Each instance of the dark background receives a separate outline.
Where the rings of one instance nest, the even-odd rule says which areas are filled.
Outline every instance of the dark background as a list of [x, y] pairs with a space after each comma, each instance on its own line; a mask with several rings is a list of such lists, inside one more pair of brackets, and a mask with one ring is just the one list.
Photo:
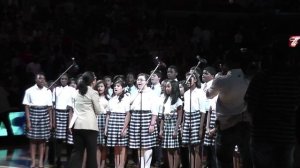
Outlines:
[[[106, 75], [126, 74], [128, 72], [149, 72], [157, 65], [153, 58], [157, 56], [168, 65], [176, 65], [179, 70], [179, 80], [184, 78], [184, 73], [197, 64], [196, 54], [208, 60], [208, 64], [217, 67], [225, 51], [233, 47], [242, 48], [247, 48], [243, 68], [250, 77], [260, 68], [268, 68], [274, 45], [277, 41], [284, 41], [283, 45], [278, 47], [287, 48], [290, 35], [300, 35], [300, 0], [294, 0], [0, 0], [0, 71], [1, 75], [0, 86], [7, 94], [0, 93], [0, 102], [6, 99], [15, 110], [3, 112], [7, 115], [11, 112], [23, 110], [22, 100], [26, 89], [34, 84], [34, 74], [38, 71], [44, 71], [49, 83], [55, 79], [72, 64], [72, 58], [74, 58], [80, 69], [72, 68], [69, 72], [72, 77], [76, 77], [79, 73], [89, 70], [94, 71], [99, 79]], [[0, 138], [1, 146], [24, 144], [28, 139], [23, 136], [15, 136], [11, 137]], [[299, 47], [291, 49], [286, 55], [275, 55], [282, 57], [283, 62], [288, 57], [292, 57], [299, 66]], [[163, 74], [166, 78], [166, 69], [162, 68]], [[0, 112], [4, 110], [0, 105]]]
[[[244, 69], [249, 71], [250, 76], [259, 64], [267, 67], [273, 44], [278, 39], [285, 40], [287, 47], [289, 35], [300, 35], [299, 23], [300, 17], [300, 5], [299, 0], [241, 0], [237, 1], [213, 0], [93, 0], [86, 1], [78, 0], [10, 0], [0, 0], [0, 51], [1, 59], [0, 64], [2, 77], [0, 83], [3, 88], [9, 93], [8, 99], [12, 107], [22, 108], [22, 100], [25, 89], [34, 84], [33, 75], [38, 71], [44, 71], [49, 83], [55, 79], [72, 64], [73, 56], [80, 69], [72, 69], [68, 72], [74, 77], [86, 70], [94, 71], [99, 79], [106, 75], [126, 74], [128, 72], [149, 72], [156, 67], [156, 63], [153, 58], [157, 56], [168, 65], [176, 65], [179, 69], [179, 79], [183, 79], [185, 72], [197, 64], [196, 54], [206, 58], [209, 64], [215, 66], [220, 62], [224, 51], [232, 47], [247, 48], [248, 53], [245, 59]], [[298, 51], [292, 54], [297, 58]], [[167, 69], [161, 69], [164, 73], [163, 79]], [[249, 65], [253, 65], [252, 70]]]

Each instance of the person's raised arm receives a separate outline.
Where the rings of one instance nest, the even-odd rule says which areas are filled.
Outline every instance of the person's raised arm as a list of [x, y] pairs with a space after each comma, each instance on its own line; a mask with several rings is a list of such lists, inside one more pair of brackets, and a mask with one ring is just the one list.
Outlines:
[[219, 85], [219, 79], [217, 78], [215, 79], [214, 79], [210, 88], [209, 88], [205, 91], [206, 93], [206, 97], [210, 99], [211, 99], [218, 95], [219, 93], [219, 88], [220, 90]]

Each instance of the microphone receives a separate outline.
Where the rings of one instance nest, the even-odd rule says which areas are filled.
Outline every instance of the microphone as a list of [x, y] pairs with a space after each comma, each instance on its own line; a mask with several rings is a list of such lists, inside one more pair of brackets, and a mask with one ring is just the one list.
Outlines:
[[155, 59], [160, 66], [165, 68], [166, 66], [166, 64], [159, 59], [157, 55], [155, 58]]
[[77, 63], [76, 64], [75, 59], [76, 58], [72, 57], [72, 62], [74, 63], [72, 63], [75, 69], [79, 69], [79, 67]]
[[207, 64], [207, 60], [205, 58], [201, 58], [198, 54], [197, 57], [196, 57], [199, 62], [202, 63]]

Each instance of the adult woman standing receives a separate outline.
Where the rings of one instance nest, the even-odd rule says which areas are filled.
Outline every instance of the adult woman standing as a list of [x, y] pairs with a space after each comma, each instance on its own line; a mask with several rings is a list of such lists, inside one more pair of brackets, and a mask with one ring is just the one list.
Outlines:
[[96, 116], [101, 110], [99, 102], [99, 94], [93, 88], [96, 82], [96, 78], [93, 72], [87, 71], [79, 78], [77, 88], [78, 88], [78, 92], [75, 97], [74, 108], [74, 113], [71, 121], [69, 127], [73, 128], [72, 135], [73, 133], [74, 147], [71, 156], [69, 167], [76, 168], [81, 168], [84, 151], [86, 148], [87, 154], [87, 159], [86, 166], [89, 168], [96, 168], [97, 166], [96, 156], [97, 144], [98, 126]]

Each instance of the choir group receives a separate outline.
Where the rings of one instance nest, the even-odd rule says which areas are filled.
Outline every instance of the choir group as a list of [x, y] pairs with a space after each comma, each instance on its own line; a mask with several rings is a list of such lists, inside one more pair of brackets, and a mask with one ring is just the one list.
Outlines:
[[178, 71], [176, 66], [172, 65], [167, 68], [166, 79], [162, 80], [163, 73], [159, 70], [155, 70], [148, 73], [140, 73], [136, 76], [132, 73], [112, 77], [106, 76], [99, 81], [93, 72], [87, 71], [80, 75], [71, 83], [67, 74], [61, 75], [59, 84], [48, 89], [45, 74], [39, 72], [35, 76], [35, 85], [27, 89], [23, 101], [26, 114], [26, 135], [30, 139], [31, 167], [36, 167], [36, 148], [38, 148], [38, 167], [44, 167], [44, 155], [51, 131], [54, 130], [54, 134], [50, 135], [56, 140], [56, 147], [57, 165], [61, 163], [61, 151], [65, 142], [73, 148], [68, 151], [68, 167], [74, 168], [81, 167], [93, 168], [108, 167], [106, 162], [109, 147], [113, 149], [115, 167], [121, 168], [126, 167], [128, 150], [132, 151], [136, 164], [140, 167], [150, 168], [152, 160], [164, 162], [164, 166], [172, 168], [187, 167], [200, 168], [203, 164], [203, 152], [205, 152], [206, 167], [216, 167], [216, 159], [215, 142], [217, 130], [220, 126], [217, 121], [216, 108], [219, 94], [212, 87], [215, 78], [224, 78], [229, 69], [224, 66], [219, 73], [213, 66], [206, 66], [201, 70], [197, 67], [191, 68], [185, 75], [185, 79], [180, 81], [177, 79]]

